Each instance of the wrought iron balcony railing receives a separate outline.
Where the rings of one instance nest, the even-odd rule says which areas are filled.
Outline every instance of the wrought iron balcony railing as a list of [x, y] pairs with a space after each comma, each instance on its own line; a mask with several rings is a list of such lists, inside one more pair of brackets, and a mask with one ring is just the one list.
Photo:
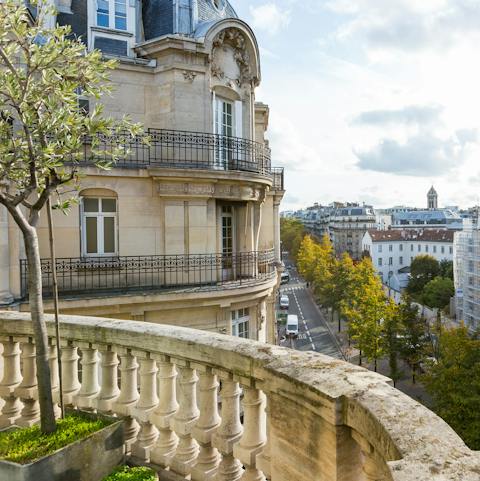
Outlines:
[[[217, 254], [182, 255], [101, 257], [75, 258], [59, 258], [56, 262], [59, 295], [63, 296], [84, 294], [123, 293], [148, 290], [152, 291], [182, 288], [199, 288], [203, 290], [211, 290], [245, 286], [263, 282], [273, 278], [276, 273], [274, 254], [273, 250], [254, 252], [242, 252], [231, 255]], [[52, 296], [52, 262], [48, 259], [41, 259], [43, 294], [46, 298]], [[28, 268], [26, 260], [20, 260], [21, 290], [23, 298], [28, 295]]]
[[85, 165], [91, 164], [96, 160], [110, 160], [112, 151], [120, 145], [125, 152], [125, 156], [120, 156], [115, 165], [119, 167], [136, 168], [157, 167], [206, 169], [211, 170], [230, 170], [256, 173], [270, 177], [282, 174], [277, 170], [273, 170], [271, 166], [271, 153], [269, 148], [263, 144], [242, 138], [206, 133], [159, 129], [147, 129], [144, 134], [133, 138], [128, 134], [118, 134], [114, 137], [100, 136], [94, 157], [91, 151], [91, 139], [86, 139], [80, 158], [78, 162]]
[[285, 190], [284, 181], [284, 168], [276, 167], [272, 167], [273, 187], [274, 190], [284, 191]]

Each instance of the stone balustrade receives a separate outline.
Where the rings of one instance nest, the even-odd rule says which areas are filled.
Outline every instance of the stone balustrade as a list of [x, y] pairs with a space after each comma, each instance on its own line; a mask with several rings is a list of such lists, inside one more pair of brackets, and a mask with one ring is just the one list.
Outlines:
[[[433, 413], [392, 387], [386, 378], [356, 366], [315, 353], [300, 352], [241, 339], [178, 327], [96, 318], [62, 316], [60, 329], [64, 398], [72, 406], [113, 413], [125, 418], [127, 452], [145, 462], [152, 462], [194, 481], [263, 481], [478, 481], [480, 477], [480, 454], [469, 450], [451, 428]], [[39, 420], [35, 373], [33, 333], [28, 314], [0, 311], [0, 397], [0, 426], [29, 425]], [[58, 371], [52, 369], [53, 398], [58, 399]], [[53, 318], [47, 316], [50, 344], [55, 347]], [[56, 352], [51, 348], [51, 366], [56, 362]]]

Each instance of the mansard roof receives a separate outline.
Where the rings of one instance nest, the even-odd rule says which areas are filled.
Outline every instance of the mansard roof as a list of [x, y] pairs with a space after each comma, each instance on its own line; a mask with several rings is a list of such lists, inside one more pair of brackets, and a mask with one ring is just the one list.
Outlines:
[[227, 0], [179, 0], [177, 7], [172, 0], [143, 0], [143, 8], [142, 14], [145, 39], [146, 41], [166, 35], [171, 34], [181, 34], [194, 37], [203, 37], [210, 26], [219, 21], [230, 18], [238, 18], [236, 12]]
[[408, 229], [402, 230], [393, 229], [389, 230], [368, 230], [373, 242], [411, 241], [424, 242], [436, 242], [453, 243], [454, 234], [454, 230], [432, 229]]

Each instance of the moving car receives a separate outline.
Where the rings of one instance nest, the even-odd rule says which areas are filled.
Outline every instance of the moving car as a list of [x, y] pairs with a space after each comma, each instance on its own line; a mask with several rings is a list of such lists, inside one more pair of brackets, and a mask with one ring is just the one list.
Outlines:
[[287, 320], [286, 331], [286, 335], [288, 336], [290, 335], [295, 337], [298, 336], [299, 331], [298, 324], [298, 316], [296, 315], [288, 315]]
[[290, 278], [290, 276], [288, 272], [285, 271], [281, 273], [281, 284], [285, 284], [289, 282]]
[[288, 309], [289, 307], [289, 299], [288, 295], [282, 295], [280, 298], [280, 308], [283, 309]]

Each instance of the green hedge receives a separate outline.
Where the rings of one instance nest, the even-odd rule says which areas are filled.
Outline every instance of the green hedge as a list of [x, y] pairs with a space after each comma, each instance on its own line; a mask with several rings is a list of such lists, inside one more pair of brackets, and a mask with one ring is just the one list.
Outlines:
[[0, 459], [14, 462], [22, 464], [26, 464], [56, 451], [61, 448], [86, 437], [95, 432], [100, 430], [110, 424], [111, 421], [100, 419], [93, 420], [81, 415], [80, 413], [74, 413], [66, 416], [65, 419], [61, 419], [57, 421], [57, 429], [54, 433], [48, 434], [42, 434], [38, 425], [35, 425], [31, 427], [0, 432]]
[[108, 476], [103, 479], [103, 481], [154, 481], [157, 479], [153, 470], [145, 467], [133, 467], [123, 466], [118, 468], [112, 473]]

